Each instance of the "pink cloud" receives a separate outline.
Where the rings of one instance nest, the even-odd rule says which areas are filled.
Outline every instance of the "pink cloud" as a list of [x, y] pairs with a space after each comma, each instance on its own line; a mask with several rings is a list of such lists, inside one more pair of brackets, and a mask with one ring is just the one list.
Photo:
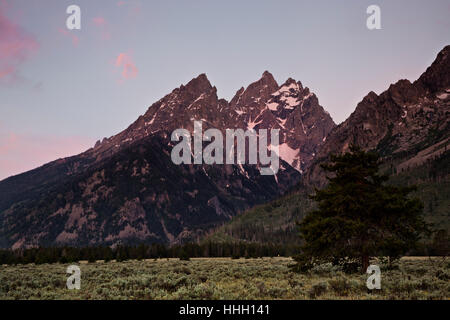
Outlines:
[[102, 17], [96, 17], [92, 19], [93, 23], [97, 26], [104, 26], [106, 24], [106, 20]]
[[71, 39], [71, 41], [74, 47], [77, 47], [79, 44], [79, 38], [78, 36], [74, 34], [75, 33], [64, 28], [59, 28], [58, 31], [60, 34]]
[[122, 70], [121, 75], [123, 80], [126, 80], [134, 78], [137, 76], [138, 70], [135, 64], [132, 59], [128, 54], [124, 53], [120, 53], [116, 59], [114, 65], [118, 68], [122, 68]]
[[44, 135], [38, 135], [20, 134], [9, 132], [0, 135], [0, 180], [35, 168], [54, 160], [78, 154], [93, 146], [93, 140], [85, 137], [59, 137]]
[[102, 40], [110, 40], [111, 38], [111, 33], [110, 33], [108, 24], [105, 18], [100, 16], [92, 19], [93, 24], [101, 30], [101, 36]]
[[6, 4], [0, 1], [0, 80], [11, 81], [16, 79], [18, 75], [18, 70], [23, 63], [27, 60], [38, 50], [39, 46], [35, 38], [29, 34], [21, 27], [9, 19], [6, 15]]

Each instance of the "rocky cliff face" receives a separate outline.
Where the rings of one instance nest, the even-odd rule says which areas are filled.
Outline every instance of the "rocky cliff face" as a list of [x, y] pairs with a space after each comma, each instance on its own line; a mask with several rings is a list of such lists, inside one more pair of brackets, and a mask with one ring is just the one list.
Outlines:
[[[240, 90], [230, 102], [217, 98], [217, 91], [203, 74], [176, 89], [149, 107], [148, 111], [125, 130], [116, 135], [97, 142], [94, 147], [79, 155], [65, 159], [61, 159], [34, 170], [0, 182], [0, 246], [14, 248], [38, 245], [90, 245], [147, 242], [173, 243], [196, 239], [213, 227], [228, 220], [238, 213], [256, 204], [268, 201], [280, 195], [298, 182], [303, 171], [313, 158], [318, 146], [334, 125], [331, 118], [318, 103], [317, 97], [291, 78], [280, 87], [269, 72], [264, 72], [261, 79]], [[174, 143], [170, 141], [171, 131], [182, 127], [192, 132], [194, 121], [202, 121], [204, 131], [208, 128], [227, 129], [280, 129], [280, 149], [281, 165], [277, 176], [261, 176], [257, 165], [174, 165], [169, 156]]]
[[292, 79], [288, 79], [283, 85], [278, 86], [271, 74], [266, 71], [260, 80], [250, 85], [246, 90], [240, 89], [230, 103], [232, 109], [237, 113], [236, 117], [239, 123], [244, 123], [248, 127], [256, 130], [263, 128], [280, 130], [280, 144], [279, 149], [280, 157], [300, 172], [304, 171], [311, 161], [326, 136], [335, 125], [329, 114], [319, 105], [318, 98], [300, 83]]
[[326, 142], [322, 145], [306, 177], [306, 184], [315, 185], [323, 185], [325, 181], [324, 174], [318, 165], [326, 158], [329, 153], [338, 153], [345, 152], [351, 144], [356, 144], [368, 150], [375, 150], [394, 164], [399, 171], [408, 167], [420, 165], [427, 160], [440, 155], [446, 152], [450, 134], [450, 46], [446, 46], [439, 54], [431, 66], [413, 83], [407, 80], [401, 80], [391, 86], [379, 96], [372, 91], [357, 105], [356, 109], [347, 120], [332, 130], [326, 138]]

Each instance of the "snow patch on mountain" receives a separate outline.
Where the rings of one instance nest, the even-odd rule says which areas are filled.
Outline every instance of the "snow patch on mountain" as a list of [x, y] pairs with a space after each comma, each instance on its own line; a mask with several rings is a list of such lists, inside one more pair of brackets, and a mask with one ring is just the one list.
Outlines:
[[294, 109], [294, 107], [298, 105], [300, 102], [297, 98], [289, 96], [287, 97], [284, 96], [279, 99], [287, 104], [286, 105], [285, 108], [288, 109]]
[[278, 106], [279, 106], [279, 104], [275, 102], [271, 102], [271, 103], [266, 104], [269, 110], [274, 111], [276, 111]]
[[278, 90], [271, 95], [274, 96], [278, 96], [282, 94], [289, 93], [290, 93], [291, 88], [292, 89], [298, 92], [299, 88], [298, 84], [294, 82], [289, 85], [285, 85], [283, 86]]
[[300, 171], [300, 161], [297, 161], [297, 165], [294, 165], [294, 161], [299, 160], [298, 158], [300, 149], [294, 149], [290, 147], [287, 143], [282, 143], [284, 144], [279, 145], [279, 157], [288, 163], [294, 168], [299, 171]]

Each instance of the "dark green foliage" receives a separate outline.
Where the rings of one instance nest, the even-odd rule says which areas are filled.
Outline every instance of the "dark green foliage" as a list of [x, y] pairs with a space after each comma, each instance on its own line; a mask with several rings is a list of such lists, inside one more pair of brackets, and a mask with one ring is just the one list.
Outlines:
[[[282, 197], [274, 201], [277, 205], [270, 203], [256, 206], [245, 212], [236, 216], [229, 222], [220, 227], [208, 238], [214, 241], [245, 241], [291, 245], [300, 245], [300, 239], [296, 225], [296, 221], [300, 221], [307, 213], [313, 209], [315, 204], [308, 196], [307, 188], [303, 188], [295, 192]], [[419, 165], [406, 169], [397, 169], [398, 165], [406, 160], [404, 158], [398, 159], [391, 156], [383, 158], [383, 163], [380, 167], [381, 171], [393, 174], [387, 182], [388, 184], [405, 186], [410, 185], [417, 185], [417, 190], [412, 192], [409, 196], [418, 197], [424, 204], [424, 217], [428, 223], [432, 223], [449, 232], [450, 228], [449, 210], [450, 202], [450, 182], [448, 178], [450, 171], [450, 149], [427, 160]], [[418, 247], [407, 253], [413, 255], [426, 255], [433, 254], [431, 238], [424, 237]]]
[[398, 147], [394, 144], [396, 137], [392, 135], [392, 133], [394, 125], [395, 124], [391, 123], [388, 126], [388, 131], [384, 137], [385, 138], [381, 139], [376, 148], [380, 154], [382, 156], [390, 154]]
[[323, 282], [319, 282], [321, 283], [314, 284], [310, 289], [308, 292], [309, 298], [314, 299], [322, 295], [327, 292], [328, 288], [327, 283]]
[[350, 152], [340, 155], [331, 155], [329, 162], [322, 164], [322, 168], [328, 172], [332, 173], [332, 177], [328, 177], [329, 183], [325, 188], [318, 190], [311, 198], [316, 201], [318, 205], [317, 209], [310, 212], [299, 224], [300, 233], [304, 242], [301, 249], [301, 254], [295, 257], [297, 264], [293, 267], [298, 271], [305, 271], [317, 264], [331, 262], [336, 265], [343, 265], [351, 269], [356, 265], [365, 272], [371, 256], [384, 256], [397, 257], [415, 248], [422, 235], [429, 233], [429, 226], [422, 217], [423, 204], [417, 199], [411, 199], [407, 196], [415, 188], [387, 185], [388, 176], [379, 173], [379, 158], [377, 154], [372, 152], [366, 152], [355, 146], [351, 146]]
[[350, 283], [347, 278], [339, 277], [338, 278], [330, 280], [328, 283], [335, 293], [340, 296], [347, 296], [350, 292], [352, 288]]
[[286, 246], [299, 245], [299, 240], [297, 235], [295, 222], [303, 218], [304, 214], [311, 208], [312, 201], [306, 197], [299, 196], [298, 192], [292, 192], [278, 199], [262, 205], [258, 205], [235, 217], [229, 222], [220, 227], [208, 238], [214, 241], [241, 241], [282, 244]]
[[431, 247], [431, 255], [448, 256], [450, 253], [450, 236], [447, 231], [448, 230], [437, 230], [434, 234]]
[[190, 257], [187, 251], [185, 250], [181, 250], [179, 257], [180, 260], [185, 261], [189, 261], [190, 259]]
[[235, 258], [244, 257], [253, 258], [277, 256], [288, 256], [299, 250], [298, 247], [292, 247], [292, 250], [288, 250], [281, 245], [249, 243], [222, 243], [206, 242], [201, 244], [191, 243], [169, 247], [161, 244], [141, 244], [137, 246], [126, 246], [122, 245], [114, 248], [106, 247], [86, 247], [82, 248], [68, 247], [37, 248], [10, 250], [0, 250], [0, 265], [5, 264], [25, 264], [34, 263], [38, 264], [49, 263], [66, 263], [77, 262], [81, 260], [86, 260], [89, 262], [95, 262], [98, 260], [110, 261], [114, 259], [119, 262], [129, 260], [157, 259], [158, 258], [178, 258], [182, 260], [188, 261], [192, 258], [201, 257], [231, 257]]
[[237, 253], [233, 253], [232, 258], [233, 259], [240, 259], [241, 258], [239, 254]]

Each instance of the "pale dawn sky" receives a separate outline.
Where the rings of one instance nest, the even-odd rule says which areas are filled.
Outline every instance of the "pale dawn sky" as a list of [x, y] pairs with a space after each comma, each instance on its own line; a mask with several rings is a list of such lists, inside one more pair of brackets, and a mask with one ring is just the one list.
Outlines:
[[[92, 146], [96, 140], [118, 133], [144, 113], [151, 104], [201, 73], [206, 73], [211, 83], [217, 87], [219, 97], [229, 100], [239, 88], [259, 79], [264, 70], [269, 70], [280, 84], [290, 77], [300, 81], [318, 95], [320, 103], [338, 124], [346, 119], [361, 99], [370, 91], [382, 92], [392, 83], [403, 78], [414, 80], [429, 66], [441, 49], [450, 42], [450, 2], [446, 0], [379, 0], [313, 1], [261, 0], [233, 1], [197, 0], [187, 1], [116, 0], [0, 0], [0, 179], [34, 168], [55, 159], [79, 153]], [[381, 9], [381, 30], [370, 30], [366, 27], [367, 7], [376, 3]], [[67, 7], [73, 3], [81, 8], [81, 30], [67, 30]]]

